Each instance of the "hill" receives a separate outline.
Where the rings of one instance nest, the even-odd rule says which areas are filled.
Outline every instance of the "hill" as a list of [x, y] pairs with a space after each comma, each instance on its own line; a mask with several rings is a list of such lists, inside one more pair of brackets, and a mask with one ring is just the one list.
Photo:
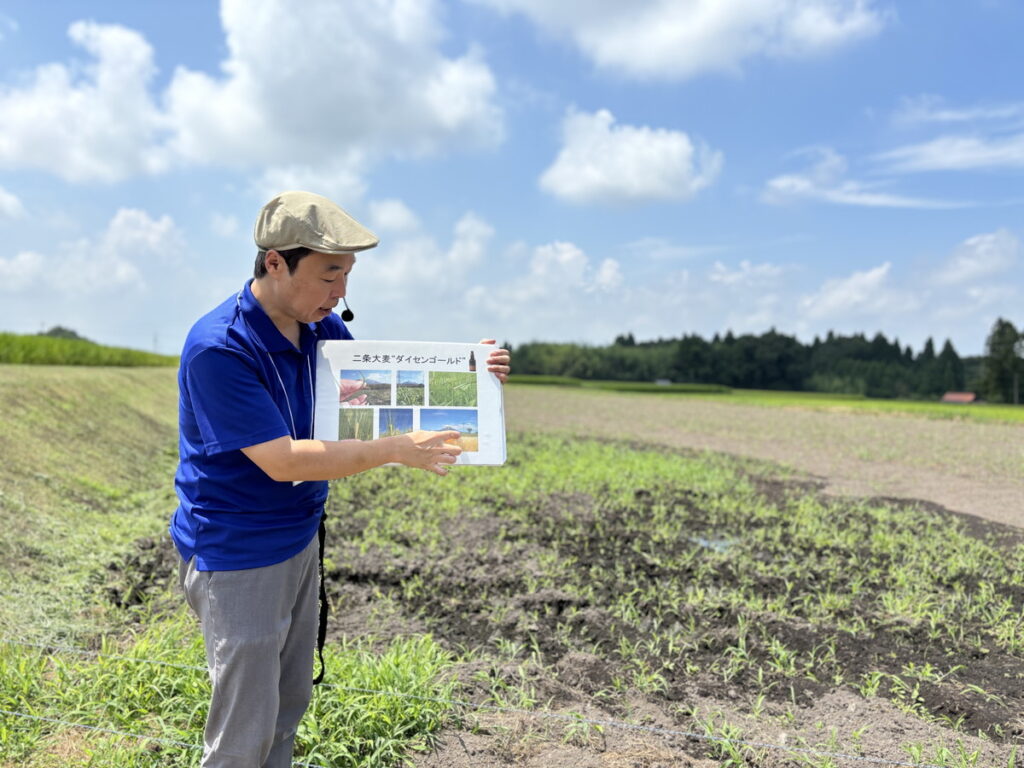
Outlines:
[[0, 363], [11, 364], [98, 366], [178, 366], [178, 357], [152, 353], [134, 349], [101, 345], [80, 337], [72, 332], [56, 335], [26, 335], [4, 332], [0, 332]]
[[[162, 529], [174, 505], [172, 479], [176, 457], [176, 371], [171, 368], [124, 368], [53, 367], [0, 365], [0, 408], [5, 428], [0, 433], [0, 520], [5, 534], [0, 539], [0, 592], [6, 596], [0, 607], [0, 630], [5, 634], [70, 637], [94, 624], [97, 617], [83, 609], [87, 578], [137, 538]], [[60, 596], [60, 600], [40, 600], [39, 595]]]

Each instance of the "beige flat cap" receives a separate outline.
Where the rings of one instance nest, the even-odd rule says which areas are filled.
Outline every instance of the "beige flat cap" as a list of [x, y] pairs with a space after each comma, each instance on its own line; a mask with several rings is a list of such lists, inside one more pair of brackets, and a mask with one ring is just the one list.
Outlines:
[[306, 247], [318, 252], [330, 254], [347, 253], [364, 250], [376, 246], [380, 240], [375, 234], [363, 226], [336, 204], [323, 196], [303, 191], [290, 191], [281, 193], [265, 205], [258, 216], [254, 230], [255, 243], [260, 250], [287, 250], [299, 247]]

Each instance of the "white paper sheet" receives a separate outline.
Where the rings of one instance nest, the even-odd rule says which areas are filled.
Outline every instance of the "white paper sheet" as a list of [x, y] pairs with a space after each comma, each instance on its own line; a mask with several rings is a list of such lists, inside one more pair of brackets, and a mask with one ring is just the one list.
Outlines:
[[473, 465], [499, 465], [505, 463], [506, 449], [502, 386], [496, 376], [486, 370], [486, 360], [493, 346], [474, 344], [386, 341], [325, 341], [318, 344], [314, 438], [323, 440], [370, 439], [422, 429], [436, 431], [452, 429], [460, 432], [459, 444], [463, 449], [456, 464]]

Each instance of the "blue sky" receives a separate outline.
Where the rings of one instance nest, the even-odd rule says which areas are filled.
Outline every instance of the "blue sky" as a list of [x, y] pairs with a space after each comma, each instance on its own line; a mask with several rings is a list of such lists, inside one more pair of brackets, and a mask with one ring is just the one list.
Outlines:
[[422, 429], [436, 431], [447, 429], [452, 429], [471, 434], [479, 432], [478, 421], [478, 412], [474, 409], [448, 409], [422, 408], [420, 412], [420, 424]]
[[558, 341], [606, 343], [627, 330], [639, 338], [777, 329], [809, 341], [815, 334], [881, 331], [919, 349], [926, 337], [951, 338], [961, 354], [978, 354], [997, 316], [1021, 325], [1024, 149], [1024, 93], [1020, 81], [1024, 4], [1009, 0], [637, 0], [453, 0], [449, 2], [285, 0], [148, 3], [0, 2], [0, 329], [31, 333], [59, 323], [101, 342], [176, 352], [194, 319], [240, 287], [252, 268], [252, 223], [261, 204], [284, 188], [308, 188], [331, 197], [381, 235], [381, 246], [360, 256], [349, 287], [355, 334], [363, 339]]

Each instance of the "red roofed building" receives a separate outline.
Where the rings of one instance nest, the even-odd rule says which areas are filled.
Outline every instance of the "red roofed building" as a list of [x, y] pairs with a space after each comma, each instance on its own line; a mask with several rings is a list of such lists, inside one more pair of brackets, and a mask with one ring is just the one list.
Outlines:
[[941, 402], [949, 403], [968, 404], [980, 401], [976, 393], [970, 392], [947, 392], [941, 397]]

